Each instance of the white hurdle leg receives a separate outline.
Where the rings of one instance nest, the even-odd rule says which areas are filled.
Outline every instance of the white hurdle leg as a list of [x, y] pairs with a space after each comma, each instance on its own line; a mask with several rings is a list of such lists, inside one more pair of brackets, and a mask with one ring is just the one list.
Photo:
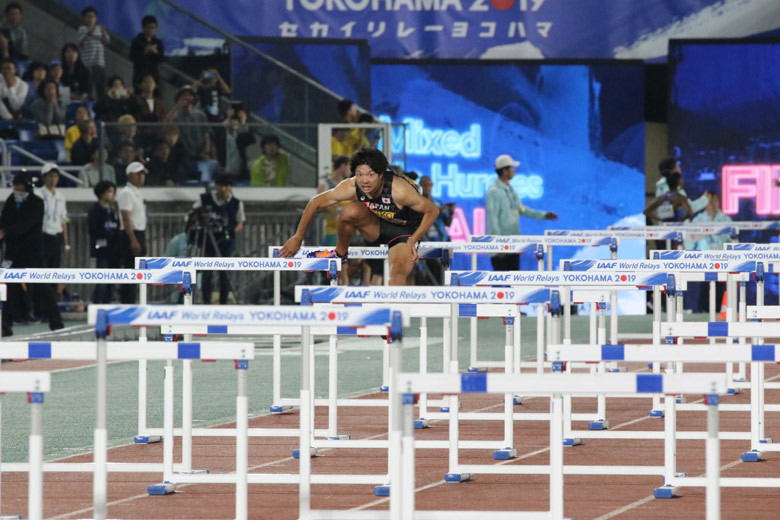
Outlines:
[[[272, 360], [272, 386], [273, 398], [271, 412], [282, 412], [284, 407], [281, 403], [281, 335], [273, 335]], [[273, 272], [274, 296], [274, 305], [279, 306], [281, 301], [280, 292], [280, 280], [281, 274], [278, 270]]]
[[[739, 304], [738, 322], [746, 322], [746, 305], [747, 301], [746, 294], [746, 283], [742, 282], [737, 282], [739, 289]], [[742, 381], [746, 380], [746, 362], [740, 362], [738, 366], [738, 371], [737, 380]], [[738, 344], [745, 344], [746, 338], [741, 336], [738, 340]]]
[[[401, 451], [402, 455], [401, 460], [402, 464], [401, 469], [402, 478], [400, 491], [402, 496], [401, 503], [402, 518], [414, 518], [415, 502], [415, 455], [413, 425], [413, 416], [414, 394], [405, 394], [402, 396], [403, 404], [403, 429]], [[391, 515], [393, 505], [391, 502]]]
[[[426, 317], [420, 317], [420, 338], [419, 359], [420, 373], [427, 373], [427, 363], [428, 359], [427, 348], [427, 340], [428, 336], [427, 319]], [[425, 417], [427, 414], [427, 394], [421, 393], [419, 396], [418, 406], [419, 422], [415, 424], [420, 428], [424, 428], [428, 426], [428, 422]]]
[[174, 367], [172, 362], [168, 361], [164, 369], [164, 408], [163, 413], [164, 417], [163, 432], [163, 482], [173, 482], [174, 448]]
[[382, 347], [382, 368], [383, 366], [382, 385], [379, 391], [387, 392], [389, 388], [389, 380], [390, 376], [389, 371], [390, 371], [389, 366], [390, 361], [389, 358], [389, 345], [386, 341]]
[[718, 395], [707, 395], [707, 434], [706, 447], [706, 476], [707, 480], [706, 489], [706, 520], [720, 520], [720, 467], [721, 461], [720, 457], [719, 420]]
[[[192, 473], [192, 450], [193, 440], [192, 436], [193, 424], [193, 391], [192, 360], [182, 360], [182, 448], [181, 473]], [[193, 301], [193, 296], [191, 290], [184, 294], [184, 305], [192, 305]], [[184, 336], [184, 341], [191, 341], [192, 337], [189, 333]]]
[[28, 516], [29, 520], [42, 520], [43, 516], [43, 446], [42, 413], [43, 393], [29, 393], [31, 420], [31, 432], [29, 438], [29, 456], [28, 491]]
[[[514, 447], [513, 436], [513, 416], [514, 394], [510, 392], [504, 395], [504, 444], [505, 448], [494, 453], [494, 458], [503, 460], [517, 457]], [[520, 318], [505, 317], [505, 373], [510, 374], [514, 373], [513, 359], [514, 355], [513, 338], [514, 340], [514, 322]]]
[[570, 287], [564, 286], [559, 289], [561, 297], [561, 303], [563, 306], [563, 344], [571, 344], [571, 291]]
[[236, 419], [236, 481], [235, 502], [236, 520], [247, 520], [248, 516], [248, 372], [248, 360], [241, 360], [236, 362], [237, 378]]
[[[538, 304], [537, 317], [537, 364], [536, 371], [540, 374], [544, 372], [544, 357], [546, 349], [545, 340], [544, 313], [545, 305], [543, 304]], [[521, 364], [522, 359], [518, 359], [515, 367], [517, 372], [520, 373]]]
[[95, 520], [105, 520], [107, 513], [107, 433], [106, 416], [107, 370], [106, 366], [107, 354], [107, 348], [104, 334], [98, 334], [96, 330], [97, 339], [96, 344], [96, 373], [97, 377], [96, 390], [96, 422], [94, 434], [94, 462], [93, 485], [93, 507]]
[[404, 407], [400, 398], [400, 386], [397, 375], [402, 370], [402, 343], [400, 338], [393, 339], [389, 333], [388, 337], [393, 341], [390, 346], [391, 366], [390, 392], [388, 396], [390, 420], [388, 438], [388, 472], [391, 489], [390, 496], [390, 516], [392, 520], [403, 520], [402, 501], [403, 492], [402, 453], [401, 447], [404, 423]]
[[[147, 430], [147, 395], [148, 373], [148, 360], [138, 360], [138, 415], [137, 436], [136, 440], [139, 442], [160, 442], [160, 436], [149, 436]], [[147, 302], [147, 284], [139, 284], [139, 304], [144, 306]], [[139, 341], [144, 343], [147, 339], [147, 328], [142, 326], [139, 330]]]
[[[736, 286], [733, 278], [730, 273], [727, 276], [727, 314], [726, 321], [731, 322], [735, 321], [736, 315], [736, 305], [737, 299]], [[726, 363], [726, 372], [729, 384], [733, 390], [734, 372], [734, 367], [732, 362]], [[730, 344], [733, 342], [730, 338], [725, 341]]]
[[309, 518], [311, 511], [311, 437], [313, 433], [311, 413], [311, 404], [312, 398], [309, 375], [310, 353], [311, 347], [309, 327], [303, 327], [301, 343], [301, 374], [299, 452], [299, 473], [300, 477], [299, 492], [299, 518], [304, 519]]
[[[716, 306], [717, 305], [716, 300], [717, 290], [716, 292], [717, 283], [714, 281], [709, 281], [709, 322], [715, 322], [717, 317]], [[716, 344], [716, 338], [712, 337], [709, 340], [710, 344]]]
[[338, 428], [338, 408], [337, 404], [338, 390], [338, 362], [337, 339], [336, 335], [329, 335], [329, 372], [328, 376], [329, 380], [328, 403], [328, 424], [327, 437], [334, 440], [339, 439]]
[[[478, 319], [477, 316], [469, 318], [470, 334], [470, 343], [469, 347], [470, 351], [470, 359], [469, 366], [477, 369], [478, 361], [477, 343], [478, 339]], [[474, 252], [471, 257], [471, 265], [472, 271], [477, 271], [477, 256]]]
[[[660, 332], [660, 326], [662, 318], [662, 298], [659, 286], [653, 286], [653, 342], [657, 344], [661, 343]], [[661, 404], [660, 394], [653, 394], [652, 401], [651, 410], [649, 414], [652, 417], [663, 417], [663, 410]], [[652, 372], [655, 374], [660, 374], [660, 362], [652, 362]]]
[[554, 394], [551, 396], [550, 423], [550, 511], [552, 520], [562, 520], [564, 508], [564, 488], [563, 465], [563, 402], [561, 394]]

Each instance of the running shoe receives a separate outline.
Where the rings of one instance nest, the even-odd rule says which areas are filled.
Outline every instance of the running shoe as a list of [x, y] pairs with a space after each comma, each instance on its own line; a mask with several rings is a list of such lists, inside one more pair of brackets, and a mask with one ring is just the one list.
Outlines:
[[337, 258], [341, 260], [342, 266], [348, 262], [348, 255], [340, 255], [333, 249], [330, 250], [321, 250], [309, 252], [306, 256], [308, 258]]

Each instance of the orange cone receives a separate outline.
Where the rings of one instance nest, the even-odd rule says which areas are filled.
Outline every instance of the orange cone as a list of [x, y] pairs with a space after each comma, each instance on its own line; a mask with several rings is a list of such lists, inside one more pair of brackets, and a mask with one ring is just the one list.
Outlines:
[[727, 317], [727, 291], [724, 291], [720, 312], [718, 318], [719, 320], [723, 320], [725, 321]]

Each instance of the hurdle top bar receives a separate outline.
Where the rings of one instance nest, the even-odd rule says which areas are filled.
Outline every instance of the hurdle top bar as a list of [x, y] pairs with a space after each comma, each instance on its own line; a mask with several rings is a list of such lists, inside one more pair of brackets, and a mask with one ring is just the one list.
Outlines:
[[682, 240], [682, 233], [674, 229], [665, 229], [657, 231], [648, 231], [640, 228], [629, 230], [546, 230], [544, 235], [549, 236], [590, 237], [612, 237], [625, 240]]
[[[735, 228], [739, 230], [780, 230], [780, 221], [733, 221], [722, 224], [724, 225]], [[663, 227], [673, 227], [690, 225], [690, 223], [669, 222], [660, 224]]]
[[663, 232], [672, 230], [688, 234], [715, 235], [732, 235], [736, 234], [737, 229], [729, 224], [704, 224], [682, 223], [674, 227], [666, 226], [609, 226], [608, 231], [634, 231]]
[[[348, 257], [354, 259], [386, 259], [388, 254], [388, 247], [384, 246], [353, 246], [348, 248]], [[305, 259], [306, 255], [310, 253], [321, 252], [329, 249], [324, 246], [302, 246], [291, 259], [294, 260], [301, 260]], [[268, 251], [269, 258], [279, 258], [279, 252], [282, 246], [269, 246]], [[285, 258], [284, 260], [291, 260]]]
[[0, 393], [25, 392], [47, 392], [51, 390], [50, 373], [46, 372], [16, 372], [4, 371], [0, 380]]
[[373, 286], [342, 286], [334, 287], [312, 286], [296, 286], [295, 291], [295, 301], [301, 301], [304, 289], [309, 291], [312, 303], [439, 303], [493, 303], [498, 304], [513, 303], [517, 304], [530, 303], [545, 303], [550, 301], [551, 289], [532, 289], [528, 290], [508, 288], [470, 287], [427, 287], [413, 286], [407, 287], [393, 286], [389, 287]]
[[[117, 342], [107, 342], [107, 360], [112, 361], [139, 360], [165, 360], [188, 359], [226, 360], [244, 359], [249, 360], [254, 359], [254, 343], [241, 342]], [[5, 341], [0, 343], [0, 357], [14, 359], [46, 359], [95, 361], [96, 357], [95, 341], [35, 342], [21, 342]], [[3, 372], [3, 379], [7, 372]]]
[[423, 374], [401, 373], [398, 377], [400, 390], [404, 393], [501, 393], [518, 392], [524, 395], [548, 395], [557, 393], [579, 395], [597, 393], [611, 393], [722, 394], [726, 392], [726, 375], [722, 373], [718, 374], [698, 373], [674, 374], [526, 374], [482, 373], [447, 374]]
[[504, 272], [482, 271], [446, 271], [445, 276], [445, 284], [449, 285], [452, 281], [453, 277], [457, 276], [458, 281], [462, 286], [485, 285], [538, 286], [563, 286], [595, 288], [606, 285], [623, 287], [627, 290], [642, 287], [665, 286], [667, 282], [667, 272], [649, 273], [626, 273], [610, 272], [588, 273], [577, 273], [569, 271], [508, 271]]
[[724, 243], [724, 250], [735, 251], [780, 251], [780, 243], [770, 243], [766, 244], [750, 243]]
[[614, 237], [607, 236], [601, 237], [550, 236], [540, 235], [475, 235], [470, 237], [470, 242], [507, 243], [530, 243], [543, 244], [549, 246], [577, 246], [581, 247], [590, 246], [594, 247], [603, 246], [610, 246]]
[[730, 262], [719, 262], [698, 260], [676, 259], [668, 260], [560, 260], [560, 270], [569, 271], [595, 271], [599, 270], [624, 271], [640, 271], [676, 273], [681, 272], [714, 272], [735, 273], [739, 272], [750, 273], [756, 271], [756, 261]]
[[780, 337], [780, 322], [763, 322], [744, 322], [660, 322], [660, 333], [662, 337], [692, 337], [696, 338], [713, 337]]
[[610, 345], [580, 344], [550, 344], [548, 348], [548, 360], [553, 361], [589, 362], [608, 361], [647, 362], [657, 361], [668, 362], [712, 363], [739, 362], [780, 362], [780, 346], [772, 345], [725, 344], [703, 345], [626, 345], [622, 344]]
[[191, 269], [176, 269], [154, 270], [66, 268], [51, 269], [39, 268], [10, 268], [0, 270], [0, 282], [11, 283], [53, 283], [114, 284], [179, 284], [183, 282], [184, 273], [189, 273], [191, 282], [195, 284], [195, 271]]
[[[99, 310], [106, 310], [107, 325], [141, 325], [152, 326], [184, 324], [279, 326], [288, 325], [310, 326], [323, 325], [348, 326], [360, 326], [373, 325], [390, 326], [392, 317], [390, 309], [362, 309], [358, 307], [328, 306], [311, 307], [307, 306], [252, 306], [198, 305], [188, 306], [166, 305], [112, 305], [102, 304], [88, 306], [88, 324], [96, 324]], [[404, 327], [409, 324], [408, 315], [402, 314]]]
[[137, 257], [135, 266], [145, 265], [150, 270], [177, 268], [182, 269], [234, 271], [329, 271], [332, 267], [339, 271], [342, 264], [333, 259], [323, 258], [297, 258], [283, 259], [279, 258], [229, 257], [176, 258], [170, 257]]
[[453, 253], [480, 254], [511, 253], [526, 254], [537, 253], [540, 243], [536, 242], [527, 243], [523, 242], [506, 242], [502, 243], [492, 242], [420, 242], [418, 245], [418, 252], [423, 251], [447, 249]]

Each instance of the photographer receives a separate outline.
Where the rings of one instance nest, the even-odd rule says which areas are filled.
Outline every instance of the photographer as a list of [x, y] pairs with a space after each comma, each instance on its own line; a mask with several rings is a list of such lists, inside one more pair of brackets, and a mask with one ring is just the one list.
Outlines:
[[247, 125], [247, 115], [242, 102], [234, 101], [228, 109], [222, 127], [215, 130], [215, 145], [217, 149], [217, 158], [224, 172], [239, 180], [249, 180], [246, 149], [257, 141], [254, 134]]
[[[202, 255], [208, 257], [218, 256], [223, 257], [232, 256], [236, 248], [235, 234], [243, 229], [246, 218], [243, 203], [232, 195], [232, 178], [226, 174], [221, 174], [216, 177], [214, 190], [202, 193], [199, 201], [194, 202], [193, 209], [198, 215], [198, 231], [191, 235], [190, 245], [196, 247], [202, 247]], [[203, 271], [202, 277], [203, 300], [206, 305], [212, 302], [212, 271]], [[219, 294], [219, 304], [227, 304], [229, 289], [228, 272], [219, 270], [220, 289]]]

